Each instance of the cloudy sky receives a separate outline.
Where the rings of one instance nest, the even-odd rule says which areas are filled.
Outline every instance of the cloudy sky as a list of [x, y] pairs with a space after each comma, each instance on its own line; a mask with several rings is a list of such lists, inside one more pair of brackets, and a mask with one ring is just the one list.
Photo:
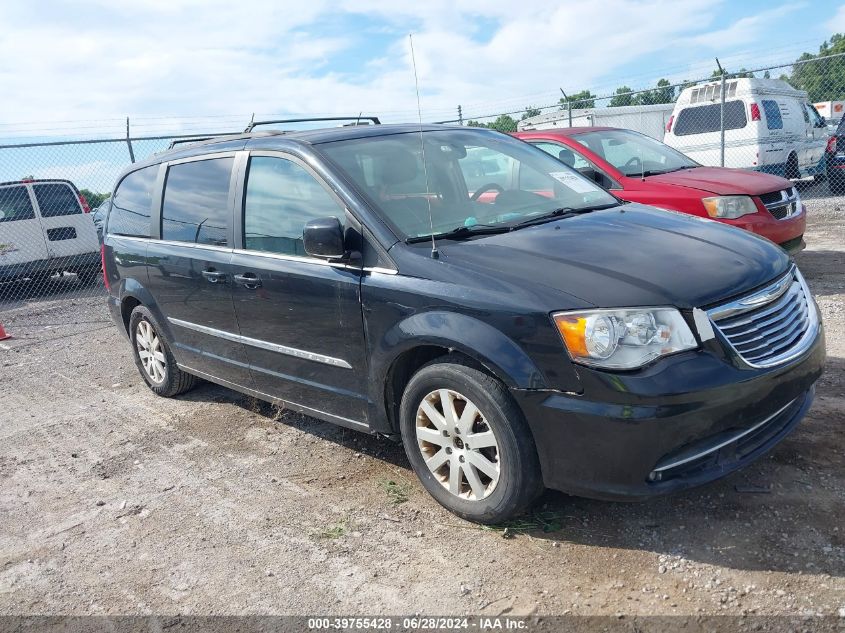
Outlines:
[[407, 35], [413, 31], [425, 120], [451, 119], [459, 103], [468, 117], [556, 102], [559, 86], [572, 93], [586, 87], [604, 95], [623, 83], [635, 88], [649, 87], [661, 76], [679, 80], [711, 74], [716, 54], [729, 69], [791, 61], [803, 50], [815, 52], [820, 42], [834, 32], [845, 31], [845, 6], [834, 0], [793, 1], [671, 0], [484, 0], [427, 0], [420, 2], [369, 0], [240, 0], [131, 0], [80, 0], [76, 2], [5, 0], [0, 4], [0, 80], [5, 96], [0, 102], [0, 139], [29, 134], [105, 134], [119, 130], [122, 117], [131, 116], [135, 133], [241, 128], [249, 116], [372, 112], [390, 121], [415, 119], [415, 101]]

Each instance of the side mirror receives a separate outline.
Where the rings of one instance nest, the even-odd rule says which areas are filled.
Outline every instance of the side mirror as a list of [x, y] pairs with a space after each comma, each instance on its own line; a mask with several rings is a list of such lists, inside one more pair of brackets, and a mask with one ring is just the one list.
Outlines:
[[326, 217], [308, 221], [303, 229], [303, 243], [306, 253], [312, 256], [329, 259], [335, 259], [344, 257], [346, 250], [344, 244], [344, 237], [343, 228], [339, 220], [335, 217]]

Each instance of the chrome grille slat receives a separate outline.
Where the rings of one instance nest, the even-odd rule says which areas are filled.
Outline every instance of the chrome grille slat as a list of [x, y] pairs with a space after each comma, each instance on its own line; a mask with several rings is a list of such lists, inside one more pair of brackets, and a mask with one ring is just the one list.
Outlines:
[[789, 327], [785, 330], [780, 330], [777, 335], [769, 338], [762, 344], [750, 349], [739, 349], [739, 345], [737, 348], [743, 355], [747, 355], [754, 351], [767, 347], [771, 349], [777, 347], [774, 343], [781, 340], [789, 337], [795, 333], [802, 331], [804, 324], [803, 320], [799, 321], [796, 321]]
[[[733, 329], [742, 325], [746, 325], [752, 323], [758, 319], [778, 311], [793, 300], [795, 294], [793, 290], [797, 284], [793, 284], [791, 288], [778, 299], [771, 304], [767, 304], [766, 309], [759, 309], [743, 314], [743, 319], [737, 321], [737, 317], [720, 321], [720, 329], [725, 330]], [[753, 314], [747, 318], [746, 314]]]
[[[765, 326], [755, 327], [753, 330], [742, 335], [735, 335], [731, 332], [729, 335], [733, 343], [738, 346], [744, 345], [762, 337], [766, 337], [774, 334], [788, 327], [797, 321], [805, 320], [807, 309], [803, 301], [801, 302], [796, 301], [793, 307], [788, 311], [782, 313], [779, 319], [772, 321]], [[758, 334], [750, 339], [743, 339], [749, 334]]]
[[[806, 285], [797, 269], [793, 267], [786, 277], [782, 277], [763, 289], [725, 305], [715, 307], [708, 311], [713, 324], [733, 350], [746, 364], [756, 367], [766, 367], [783, 363], [799, 354], [810, 346], [819, 327], [818, 316]], [[760, 297], [769, 298], [768, 302], [760, 302]], [[787, 289], [783, 292], [783, 286], [791, 279]]]
[[[759, 332], [767, 326], [783, 320], [794, 320], [794, 313], [803, 309], [803, 304], [795, 302], [792, 305], [787, 307], [784, 311], [761, 323], [756, 323], [750, 327], [740, 332], [730, 332], [729, 334], [733, 341], [747, 335]], [[742, 341], [744, 344], [746, 341]]]

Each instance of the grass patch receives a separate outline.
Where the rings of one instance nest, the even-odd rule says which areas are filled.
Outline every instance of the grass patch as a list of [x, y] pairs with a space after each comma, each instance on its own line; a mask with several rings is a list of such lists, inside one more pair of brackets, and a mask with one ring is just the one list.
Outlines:
[[348, 521], [344, 519], [336, 523], [325, 527], [318, 535], [320, 538], [329, 539], [336, 539], [345, 535], [348, 528]]
[[482, 530], [487, 530], [500, 532], [503, 538], [511, 538], [517, 534], [538, 531], [545, 533], [557, 532], [561, 530], [563, 526], [563, 519], [567, 517], [560, 511], [538, 510], [503, 523], [489, 526], [481, 526]]
[[400, 504], [409, 500], [411, 488], [410, 484], [406, 482], [397, 482], [393, 480], [383, 480], [380, 484], [382, 488], [385, 492], [392, 504]]

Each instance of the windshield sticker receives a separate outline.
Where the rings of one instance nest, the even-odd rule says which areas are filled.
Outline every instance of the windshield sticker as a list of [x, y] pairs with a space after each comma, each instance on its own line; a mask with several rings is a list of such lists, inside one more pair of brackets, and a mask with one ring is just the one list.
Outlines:
[[564, 171], [558, 172], [550, 172], [550, 176], [554, 178], [577, 193], [591, 193], [600, 190], [581, 177], [572, 172]]

